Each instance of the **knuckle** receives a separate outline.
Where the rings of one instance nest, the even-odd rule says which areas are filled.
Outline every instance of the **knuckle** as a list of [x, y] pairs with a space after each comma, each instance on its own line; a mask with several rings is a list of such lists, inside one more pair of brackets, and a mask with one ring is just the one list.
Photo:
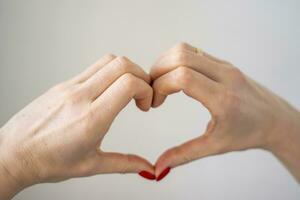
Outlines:
[[187, 63], [188, 57], [188, 56], [185, 52], [181, 51], [176, 51], [174, 54], [174, 60], [175, 64], [180, 65], [185, 65], [186, 61]]
[[132, 71], [133, 71], [132, 66], [132, 64], [131, 66], [128, 62], [127, 64], [121, 65], [118, 66], [118, 70], [123, 74], [128, 73]]
[[243, 74], [241, 70], [235, 67], [231, 67], [227, 70], [229, 71], [227, 72], [229, 76], [232, 80], [233, 81], [239, 83], [243, 83], [246, 79], [245, 75]]
[[184, 42], [180, 42], [176, 44], [173, 48], [173, 49], [182, 51], [187, 49], [188, 46], [190, 46], [186, 43]]
[[119, 171], [120, 174], [126, 174], [126, 173], [128, 170], [128, 166], [124, 164], [122, 164]]
[[118, 56], [116, 59], [117, 63], [120, 65], [127, 65], [129, 63], [129, 59], [127, 57], [123, 56]]
[[103, 56], [103, 58], [108, 59], [112, 59], [116, 58], [116, 56], [110, 53], [106, 54]]
[[120, 169], [120, 173], [123, 174], [127, 173], [127, 172], [131, 171], [131, 167], [132, 167], [130, 163], [133, 163], [133, 159], [132, 155], [128, 154], [124, 155], [124, 160], [125, 158], [124, 165], [123, 163]]
[[191, 81], [192, 76], [191, 71], [189, 68], [185, 67], [179, 67], [176, 69], [175, 78], [175, 79], [177, 83], [178, 84], [182, 87], [184, 88], [184, 87], [189, 85]]
[[129, 72], [131, 70], [132, 66], [129, 60], [130, 59], [125, 58], [127, 57], [120, 56], [122, 57], [118, 57], [116, 61], [117, 61], [117, 63], [116, 67], [118, 67], [118, 70], [122, 72], [123, 73]]
[[124, 87], [130, 89], [136, 85], [137, 81], [136, 77], [130, 73], [126, 73], [122, 75], [121, 79], [122, 79], [121, 81]]

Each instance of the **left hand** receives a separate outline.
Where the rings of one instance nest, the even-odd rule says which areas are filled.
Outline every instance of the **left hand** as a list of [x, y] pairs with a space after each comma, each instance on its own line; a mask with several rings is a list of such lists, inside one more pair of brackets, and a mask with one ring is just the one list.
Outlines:
[[[152, 89], [149, 85], [150, 77], [138, 66], [125, 57], [117, 57], [113, 55], [106, 55], [84, 72], [73, 78], [57, 85], [35, 100], [16, 115], [0, 129], [0, 199], [5, 199], [10, 197], [15, 193], [25, 187], [42, 182], [53, 182], [65, 180], [74, 177], [87, 176], [106, 173], [137, 173], [144, 171], [153, 174], [155, 169], [149, 162], [139, 156], [110, 152], [105, 152], [99, 149], [101, 143], [111, 124], [120, 111], [133, 99], [141, 110], [146, 111], [150, 108], [152, 99]], [[5, 179], [4, 176], [11, 176]]]

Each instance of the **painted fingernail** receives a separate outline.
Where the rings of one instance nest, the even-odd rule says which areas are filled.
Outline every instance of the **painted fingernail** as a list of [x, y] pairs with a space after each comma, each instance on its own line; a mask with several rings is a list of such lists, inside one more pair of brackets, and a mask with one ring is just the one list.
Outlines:
[[151, 180], [155, 180], [156, 179], [155, 175], [147, 171], [142, 171], [138, 173], [140, 174], [139, 175], [146, 179]]
[[162, 171], [160, 175], [156, 178], [156, 181], [160, 181], [161, 180], [170, 172], [171, 168], [169, 167], [168, 167]]

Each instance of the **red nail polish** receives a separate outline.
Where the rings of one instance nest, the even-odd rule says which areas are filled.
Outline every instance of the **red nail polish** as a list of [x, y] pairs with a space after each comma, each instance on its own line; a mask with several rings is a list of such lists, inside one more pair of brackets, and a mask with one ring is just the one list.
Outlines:
[[155, 175], [147, 171], [142, 171], [138, 173], [140, 174], [139, 175], [146, 179], [151, 180], [155, 180], [156, 179]]
[[168, 167], [162, 171], [160, 175], [156, 178], [156, 181], [160, 181], [161, 180], [170, 172], [171, 168], [169, 167]]

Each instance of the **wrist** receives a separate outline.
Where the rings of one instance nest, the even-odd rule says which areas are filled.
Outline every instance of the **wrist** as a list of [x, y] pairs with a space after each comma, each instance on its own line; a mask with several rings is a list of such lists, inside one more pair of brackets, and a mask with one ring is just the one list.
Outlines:
[[14, 178], [7, 169], [8, 168], [4, 167], [2, 163], [0, 165], [0, 185], [1, 183], [0, 192], [0, 199], [7, 200], [5, 199], [10, 199], [15, 196], [18, 192], [22, 190], [23, 188]]
[[277, 131], [274, 131], [274, 136], [267, 149], [281, 161], [294, 176], [300, 184], [300, 170], [299, 172], [300, 166], [300, 112], [297, 111], [293, 113], [292, 117], [285, 119], [280, 128], [278, 126]]
[[11, 176], [9, 171], [3, 160], [2, 156], [5, 152], [3, 148], [3, 141], [4, 137], [2, 129], [0, 129], [0, 186], [1, 184], [0, 191], [0, 199], [5, 199], [3, 200], [10, 199], [17, 193], [17, 192], [21, 190], [20, 186], [19, 185], [15, 179]]
[[34, 182], [27, 172], [26, 168], [22, 167], [23, 165], [22, 161], [18, 155], [10, 148], [8, 143], [5, 139], [6, 135], [4, 135], [3, 131], [0, 130], [0, 186], [1, 184], [0, 191], [0, 199], [10, 199], [23, 189], [30, 186], [34, 184]]
[[292, 148], [295, 143], [297, 147], [299, 146], [300, 138], [300, 112], [296, 110], [294, 110], [294, 112], [289, 116], [291, 117], [283, 117], [279, 122], [275, 123], [272, 125], [273, 129], [271, 131], [270, 135], [271, 135], [267, 145], [267, 149], [271, 151], [272, 153], [276, 154], [280, 152], [282, 153], [286, 153]]

